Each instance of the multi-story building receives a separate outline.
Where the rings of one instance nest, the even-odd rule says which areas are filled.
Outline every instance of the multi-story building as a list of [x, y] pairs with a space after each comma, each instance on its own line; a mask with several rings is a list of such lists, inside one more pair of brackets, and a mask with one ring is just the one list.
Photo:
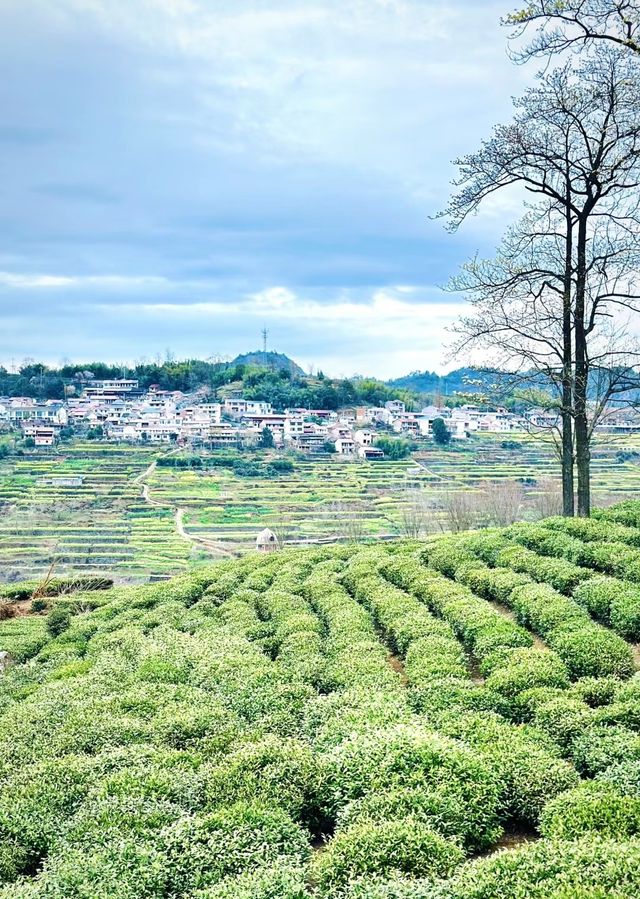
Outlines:
[[24, 422], [23, 431], [25, 437], [33, 439], [36, 447], [47, 447], [54, 446], [56, 441], [56, 428], [41, 424], [34, 421]]
[[100, 396], [104, 394], [127, 394], [138, 390], [139, 384], [138, 380], [122, 378], [114, 379], [98, 379], [92, 378], [83, 389], [86, 396]]
[[355, 432], [354, 437], [356, 443], [360, 446], [365, 446], [369, 447], [373, 445], [374, 440], [377, 438], [378, 434], [374, 431], [370, 429], [360, 429]]
[[25, 421], [38, 421], [63, 426], [67, 424], [68, 416], [65, 405], [62, 401], [56, 400], [38, 401], [28, 397], [12, 398], [2, 406], [6, 411], [7, 420], [11, 423], [19, 424]]
[[272, 404], [263, 401], [249, 400], [242, 398], [228, 398], [224, 400], [224, 412], [234, 417], [272, 415]]

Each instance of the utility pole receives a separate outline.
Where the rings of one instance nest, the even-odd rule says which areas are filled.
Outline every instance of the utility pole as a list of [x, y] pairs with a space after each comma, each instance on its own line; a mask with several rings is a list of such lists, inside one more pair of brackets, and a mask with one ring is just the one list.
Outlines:
[[267, 368], [267, 345], [268, 331], [266, 327], [263, 327], [261, 334], [262, 334], [263, 344], [263, 359], [264, 367]]

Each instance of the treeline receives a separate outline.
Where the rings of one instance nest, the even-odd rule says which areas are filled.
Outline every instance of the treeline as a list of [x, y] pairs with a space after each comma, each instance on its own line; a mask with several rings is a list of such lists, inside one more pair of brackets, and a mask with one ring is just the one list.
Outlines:
[[272, 459], [268, 461], [252, 458], [245, 458], [228, 455], [217, 455], [204, 457], [195, 455], [187, 456], [169, 456], [158, 459], [157, 465], [161, 467], [184, 469], [203, 469], [219, 467], [230, 469], [238, 477], [276, 478], [282, 474], [287, 474], [294, 471], [294, 463], [289, 459]]
[[[137, 379], [141, 389], [148, 390], [153, 384], [164, 390], [190, 392], [206, 386], [215, 397], [219, 389], [232, 384], [237, 386], [248, 399], [270, 402], [275, 409], [302, 407], [334, 410], [349, 405], [383, 405], [388, 400], [401, 399], [411, 406], [416, 396], [404, 388], [390, 387], [374, 379], [329, 379], [321, 373], [316, 377], [297, 376], [286, 369], [272, 369], [251, 365], [207, 362], [202, 360], [188, 360], [157, 363], [141, 363], [125, 370], [126, 377]], [[90, 372], [97, 379], [118, 378], [123, 376], [123, 366], [109, 365], [99, 361], [51, 368], [41, 363], [31, 363], [22, 366], [17, 373], [11, 373], [0, 366], [0, 396], [27, 396], [39, 399], [63, 399], [68, 388], [82, 389], [84, 372]]]

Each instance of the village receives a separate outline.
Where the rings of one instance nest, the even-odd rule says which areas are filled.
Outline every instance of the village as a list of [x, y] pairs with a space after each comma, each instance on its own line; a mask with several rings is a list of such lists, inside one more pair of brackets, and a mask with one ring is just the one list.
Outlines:
[[[62, 400], [38, 400], [28, 397], [0, 397], [0, 428], [18, 433], [32, 447], [52, 447], [60, 440], [77, 434], [104, 441], [217, 448], [258, 446], [291, 449], [307, 454], [327, 452], [353, 458], [382, 459], [385, 451], [376, 445], [382, 436], [404, 438], [417, 443], [434, 439], [434, 422], [439, 419], [445, 424], [447, 441], [463, 441], [476, 433], [502, 434], [549, 431], [557, 425], [557, 415], [537, 408], [518, 415], [500, 406], [489, 408], [468, 404], [452, 408], [432, 405], [411, 412], [401, 400], [389, 400], [382, 406], [352, 406], [337, 410], [296, 408], [277, 411], [267, 402], [235, 396], [213, 401], [204, 387], [189, 394], [152, 387], [144, 392], [135, 379], [92, 379], [88, 380], [80, 393]], [[632, 433], [640, 430], [640, 417], [627, 411], [612, 409], [609, 415], [603, 417], [598, 429], [609, 432]]]

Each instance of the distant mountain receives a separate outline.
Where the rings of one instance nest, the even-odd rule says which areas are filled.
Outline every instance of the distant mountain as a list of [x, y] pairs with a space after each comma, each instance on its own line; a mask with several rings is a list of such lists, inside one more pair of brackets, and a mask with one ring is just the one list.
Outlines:
[[269, 351], [265, 354], [262, 350], [239, 355], [231, 361], [232, 366], [241, 364], [257, 366], [269, 368], [275, 370], [284, 370], [289, 371], [292, 376], [299, 377], [304, 377], [305, 373], [301, 367], [286, 355], [279, 352]]
[[494, 391], [499, 387], [502, 375], [497, 371], [464, 367], [442, 375], [428, 371], [421, 372], [415, 371], [405, 376], [386, 382], [390, 386], [396, 388], [403, 388], [419, 394], [433, 394], [440, 393], [443, 397], [461, 393], [484, 393]]

